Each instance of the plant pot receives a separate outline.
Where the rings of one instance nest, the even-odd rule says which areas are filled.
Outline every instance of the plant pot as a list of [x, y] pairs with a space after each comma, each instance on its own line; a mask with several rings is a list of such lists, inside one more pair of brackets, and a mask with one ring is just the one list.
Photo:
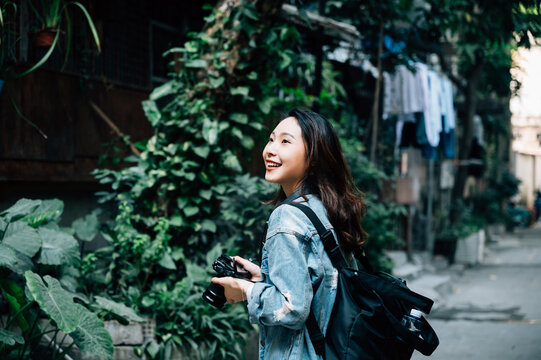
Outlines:
[[482, 262], [483, 258], [484, 251], [486, 238], [485, 237], [485, 231], [482, 229], [478, 231], [458, 240], [456, 250], [455, 256], [455, 260], [457, 263], [469, 265], [474, 265]]
[[49, 29], [44, 29], [33, 33], [32, 36], [34, 46], [42, 48], [50, 48], [52, 45], [57, 34], [59, 30], [57, 29], [51, 28]]

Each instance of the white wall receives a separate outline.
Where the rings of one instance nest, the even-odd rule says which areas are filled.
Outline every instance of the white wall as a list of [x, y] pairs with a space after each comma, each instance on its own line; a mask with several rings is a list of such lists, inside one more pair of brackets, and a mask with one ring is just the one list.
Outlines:
[[532, 208], [536, 190], [541, 190], [541, 157], [533, 155], [514, 152], [514, 174], [522, 181], [519, 187], [520, 193], [520, 202], [530, 208]]
[[515, 176], [521, 180], [520, 191], [520, 202], [528, 207], [533, 207], [534, 194], [536, 190], [541, 188], [541, 65], [541, 47], [537, 46], [530, 49], [518, 49], [513, 55], [514, 68], [510, 71], [513, 77], [522, 83], [518, 95], [511, 99], [510, 104], [513, 139], [512, 143], [513, 157], [513, 168]]

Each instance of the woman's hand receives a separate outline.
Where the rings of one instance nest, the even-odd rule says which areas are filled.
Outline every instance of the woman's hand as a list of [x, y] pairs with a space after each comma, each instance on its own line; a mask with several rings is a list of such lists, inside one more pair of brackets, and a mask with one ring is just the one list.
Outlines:
[[239, 256], [234, 256], [234, 260], [238, 263], [243, 266], [245, 270], [249, 272], [252, 276], [250, 280], [254, 282], [258, 282], [261, 281], [261, 272], [260, 267], [253, 263]]
[[221, 278], [212, 278], [212, 283], [218, 284], [224, 287], [224, 294], [229, 304], [233, 303], [247, 300], [247, 294], [248, 290], [252, 288], [254, 284], [252, 282], [242, 279], [235, 278], [231, 277], [223, 277]]
[[239, 264], [247, 271], [251, 274], [251, 282], [246, 280], [230, 277], [216, 278], [212, 278], [212, 282], [220, 285], [224, 287], [224, 294], [229, 304], [236, 302], [245, 301], [247, 300], [247, 293], [253, 286], [253, 282], [257, 282], [261, 281], [261, 271], [259, 266], [239, 256], [234, 256], [234, 260]]

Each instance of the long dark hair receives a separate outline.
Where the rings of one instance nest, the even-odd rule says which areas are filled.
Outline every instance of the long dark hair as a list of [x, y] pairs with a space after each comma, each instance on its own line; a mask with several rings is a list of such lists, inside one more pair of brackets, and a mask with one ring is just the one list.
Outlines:
[[[363, 243], [368, 236], [361, 226], [361, 221], [366, 212], [366, 206], [362, 200], [363, 194], [355, 185], [350, 169], [344, 157], [338, 137], [331, 124], [328, 120], [319, 114], [308, 110], [293, 109], [279, 119], [281, 121], [288, 117], [294, 117], [298, 121], [307, 150], [307, 158], [309, 166], [301, 184], [300, 194], [305, 198], [307, 192], [318, 196], [327, 210], [327, 215], [337, 234], [341, 247], [347, 251], [351, 251]], [[276, 206], [285, 199], [285, 194], [281, 188], [273, 202]]]

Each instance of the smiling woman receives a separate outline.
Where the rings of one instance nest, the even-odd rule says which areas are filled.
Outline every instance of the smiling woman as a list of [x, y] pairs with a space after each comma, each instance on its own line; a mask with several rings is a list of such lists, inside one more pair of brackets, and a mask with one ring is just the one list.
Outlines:
[[263, 247], [260, 267], [240, 257], [234, 259], [252, 274], [250, 281], [231, 277], [215, 278], [211, 281], [223, 286], [228, 303], [247, 300], [251, 323], [260, 324], [260, 359], [320, 359], [315, 350], [305, 324], [312, 311], [322, 333], [326, 333], [337, 292], [337, 273], [328, 257], [318, 233], [309, 218], [298, 208], [288, 204], [303, 203], [311, 208], [326, 229], [330, 230], [345, 255], [349, 266], [357, 268], [350, 251], [364, 241], [366, 236], [360, 224], [365, 212], [365, 207], [359, 191], [355, 186], [335, 132], [328, 120], [314, 112], [294, 109], [282, 118], [271, 134], [262, 154], [266, 169], [265, 180], [280, 184], [280, 189], [273, 203], [276, 207], [268, 220], [268, 229]]
[[263, 157], [266, 167], [265, 179], [269, 182], [275, 183], [279, 183], [287, 197], [299, 186], [305, 174], [308, 167], [308, 161], [306, 156], [307, 148], [302, 136], [302, 131], [296, 118], [292, 117], [288, 117], [282, 120], [271, 134], [268, 142], [263, 151]]

